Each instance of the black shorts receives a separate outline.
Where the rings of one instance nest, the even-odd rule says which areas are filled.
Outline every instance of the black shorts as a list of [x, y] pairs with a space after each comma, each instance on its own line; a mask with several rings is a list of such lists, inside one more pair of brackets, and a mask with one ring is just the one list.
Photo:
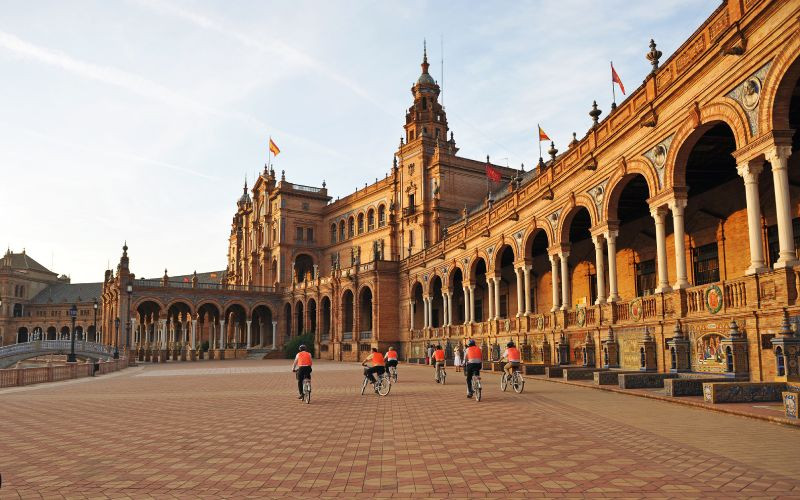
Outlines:
[[387, 368], [392, 367], [397, 367], [398, 365], [398, 361], [396, 360], [387, 360], [386, 362], [386, 366]]

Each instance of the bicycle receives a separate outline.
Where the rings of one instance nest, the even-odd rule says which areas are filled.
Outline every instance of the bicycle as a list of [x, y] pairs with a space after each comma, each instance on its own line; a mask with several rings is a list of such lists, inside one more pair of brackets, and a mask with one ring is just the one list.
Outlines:
[[444, 366], [437, 366], [436, 370], [435, 377], [436, 382], [441, 384], [444, 385], [446, 380], [446, 371], [444, 370]]
[[482, 393], [482, 388], [480, 379], [480, 375], [474, 375], [471, 382], [472, 388], [473, 396], [476, 402], [480, 402]]
[[398, 376], [397, 372], [397, 368], [396, 366], [392, 366], [388, 368], [388, 369], [390, 381], [394, 383], [397, 383]]
[[502, 391], [505, 391], [510, 383], [515, 392], [519, 394], [523, 391], [524, 387], [524, 379], [519, 368], [514, 368], [511, 377], [505, 371], [501, 378], [501, 387]]
[[311, 400], [311, 380], [308, 378], [304, 378], [303, 383], [303, 400], [306, 404], [310, 404]]
[[[381, 396], [386, 396], [389, 394], [391, 387], [391, 382], [388, 375], [384, 371], [384, 374], [377, 376], [377, 381], [373, 383], [375, 393]], [[361, 395], [364, 395], [367, 385], [370, 381], [369, 375], [365, 375], [364, 380], [362, 384], [361, 391]]]

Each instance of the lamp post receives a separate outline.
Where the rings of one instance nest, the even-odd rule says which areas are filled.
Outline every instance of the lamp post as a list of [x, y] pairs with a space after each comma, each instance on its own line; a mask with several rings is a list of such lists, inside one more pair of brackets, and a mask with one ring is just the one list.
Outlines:
[[119, 340], [119, 325], [120, 321], [118, 316], [114, 321], [115, 327], [115, 349], [113, 355], [113, 359], [119, 359], [119, 352], [118, 348]]
[[94, 317], [93, 320], [93, 326], [95, 337], [95, 342], [97, 342], [98, 341], [97, 332], [96, 322], [98, 309], [98, 303], [97, 298], [95, 298], [93, 304]]
[[67, 363], [76, 363], [77, 359], [75, 353], [75, 325], [77, 313], [77, 307], [74, 303], [73, 306], [69, 310], [69, 314], [71, 318], [72, 327], [71, 332], [71, 349], [67, 359]]
[[128, 353], [131, 346], [130, 342], [131, 328], [131, 319], [130, 312], [133, 287], [131, 283], [128, 283], [126, 289], [128, 296], [127, 306], [126, 325], [126, 347]]

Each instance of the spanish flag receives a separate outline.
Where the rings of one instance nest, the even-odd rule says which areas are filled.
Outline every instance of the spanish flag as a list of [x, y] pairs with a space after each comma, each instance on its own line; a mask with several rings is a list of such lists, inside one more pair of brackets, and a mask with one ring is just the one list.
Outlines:
[[551, 140], [548, 135], [544, 132], [540, 125], [538, 127], [539, 137], [539, 141], [551, 141]]
[[275, 156], [276, 156], [280, 153], [280, 149], [278, 147], [270, 137], [269, 142], [269, 149], [271, 153]]

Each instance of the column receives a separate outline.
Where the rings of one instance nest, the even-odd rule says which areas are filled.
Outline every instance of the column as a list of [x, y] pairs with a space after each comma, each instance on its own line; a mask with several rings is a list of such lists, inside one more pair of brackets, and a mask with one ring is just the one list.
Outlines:
[[198, 320], [194, 319], [191, 324], [191, 349], [194, 350], [196, 349], [196, 331], [197, 321]]
[[488, 299], [488, 320], [493, 320], [495, 316], [494, 313], [494, 287], [493, 282], [494, 278], [487, 276], [486, 281], [487, 281]]
[[250, 348], [251, 346], [252, 332], [251, 330], [252, 322], [251, 320], [246, 320], [247, 337], [246, 338], [246, 348]]
[[606, 302], [605, 291], [605, 267], [604, 244], [602, 235], [592, 235], [595, 248], [596, 271], [597, 289], [597, 298], [595, 302], [597, 304], [602, 304]]
[[449, 325], [448, 320], [449, 314], [449, 310], [447, 298], [447, 293], [443, 292], [442, 291], [443, 311], [443, 326], [447, 326]]
[[654, 219], [656, 231], [657, 262], [658, 284], [655, 293], [663, 293], [671, 290], [668, 281], [668, 274], [666, 250], [666, 239], [665, 220], [667, 209], [663, 206], [651, 209], [651, 215]]
[[272, 348], [274, 349], [278, 348], [276, 347], [277, 329], [277, 321], [272, 321]]
[[423, 329], [425, 329], [429, 327], [429, 322], [428, 307], [429, 309], [428, 297], [423, 297]]
[[226, 343], [226, 334], [225, 321], [224, 319], [220, 319], [219, 324], [220, 322], [220, 331], [218, 349], [225, 349]]
[[607, 244], [608, 258], [609, 290], [608, 302], [614, 302], [620, 299], [618, 292], [617, 278], [616, 261], [616, 238], [618, 234], [618, 230], [608, 230], [604, 235]]
[[474, 324], [475, 318], [475, 306], [474, 293], [475, 285], [469, 285], [468, 289], [469, 291], [469, 322]]
[[447, 293], [447, 309], [448, 313], [447, 324], [448, 326], [452, 326], [453, 322], [452, 303], [452, 300], [453, 292], [449, 291]]
[[524, 295], [524, 305], [525, 315], [531, 315], [531, 295], [530, 278], [530, 274], [531, 266], [526, 264], [522, 268], [523, 277]]
[[750, 275], [765, 271], [766, 267], [763, 250], [763, 244], [761, 228], [761, 216], [758, 186], [759, 177], [764, 165], [760, 162], [748, 162], [737, 166], [737, 172], [744, 179], [747, 210], [750, 256], [750, 265], [745, 274]]
[[523, 313], [524, 302], [523, 269], [519, 267], [515, 269], [515, 275], [517, 287], [517, 312], [516, 316], [519, 317], [523, 316], [524, 312]]
[[570, 278], [568, 264], [569, 250], [562, 249], [560, 254], [561, 272], [561, 288], [562, 302], [561, 309], [566, 311], [570, 306]]
[[462, 286], [464, 297], [464, 325], [469, 324], [470, 320], [469, 295], [469, 288], [466, 284]]
[[679, 198], [670, 201], [669, 206], [672, 212], [673, 219], [676, 261], [676, 281], [673, 287], [677, 289], [689, 287], [687, 276], [685, 247], [684, 211], [687, 204], [687, 199]]
[[167, 341], [166, 343], [167, 329], [167, 320], [162, 318], [161, 323], [161, 329], [159, 339], [160, 348], [162, 349], [166, 349]]
[[[130, 326], [131, 330], [130, 334], [131, 334], [132, 341], [134, 345], [138, 345], [136, 331], [136, 324], [137, 322], [135, 317], [131, 317], [131, 321]], [[95, 334], [96, 336], [96, 331]]]
[[559, 291], [558, 283], [559, 279], [559, 271], [558, 256], [555, 254], [550, 254], [549, 257], [551, 265], [552, 298], [552, 304], [551, 313], [557, 310], [560, 308]]
[[433, 297], [430, 296], [426, 298], [427, 306], [427, 327], [430, 328], [432, 327], [432, 303]]
[[415, 317], [414, 304], [415, 306], [415, 301], [413, 300], [409, 300], [409, 318], [410, 316], [409, 328], [410, 330], [414, 330], [415, 325], [414, 324], [415, 320], [414, 315]]
[[779, 256], [774, 268], [782, 268], [794, 265], [797, 261], [794, 246], [794, 238], [792, 224], [788, 175], [788, 158], [791, 154], [791, 146], [777, 146], [766, 153], [766, 159], [770, 162], [772, 170], [776, 204], [776, 212], [779, 241]]

